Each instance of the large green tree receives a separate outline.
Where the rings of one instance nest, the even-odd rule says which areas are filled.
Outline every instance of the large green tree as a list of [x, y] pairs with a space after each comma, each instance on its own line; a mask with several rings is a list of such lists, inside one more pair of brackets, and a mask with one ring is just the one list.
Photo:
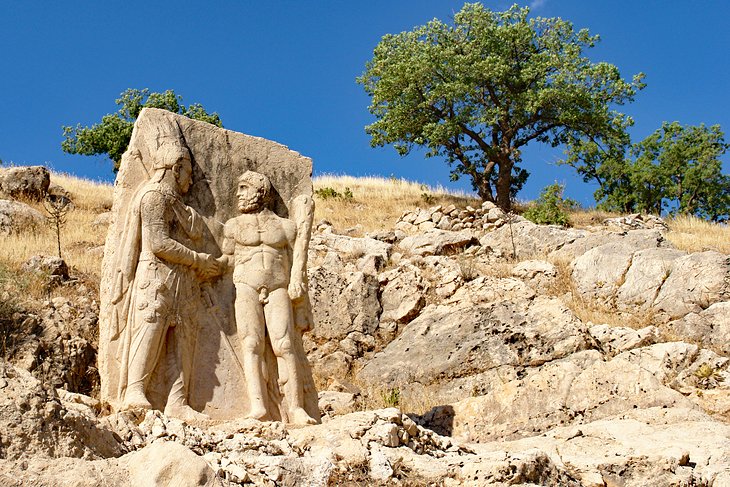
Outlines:
[[662, 127], [642, 141], [633, 145], [623, 144], [608, 145], [607, 150], [590, 141], [576, 144], [566, 162], [572, 166], [583, 176], [584, 180], [597, 182], [599, 187], [594, 196], [602, 209], [626, 212], [645, 212], [657, 214], [664, 212], [690, 214], [715, 221], [728, 218], [730, 214], [730, 176], [722, 172], [722, 157], [730, 147], [724, 140], [724, 135], [719, 125], [684, 126], [677, 122], [665, 122]]
[[599, 140], [605, 137], [625, 138], [625, 128], [632, 120], [612, 108], [633, 100], [636, 91], [643, 87], [641, 73], [630, 82], [623, 80], [616, 66], [603, 62], [592, 62], [582, 53], [598, 41], [598, 36], [591, 36], [587, 30], [575, 31], [571, 23], [559, 18], [528, 18], [529, 9], [515, 6], [504, 12], [494, 12], [477, 3], [467, 4], [454, 17], [453, 26], [436, 19], [411, 31], [383, 36], [359, 81], [371, 98], [370, 111], [377, 120], [366, 127], [373, 146], [392, 144], [402, 156], [417, 146], [426, 147], [428, 156], [443, 156], [452, 167], [452, 180], [467, 175], [482, 199], [496, 202], [503, 209], [510, 209], [511, 198], [526, 180], [528, 172], [520, 166], [522, 148], [532, 141], [560, 145], [572, 140]]
[[63, 135], [62, 148], [66, 153], [88, 155], [107, 154], [113, 162], [115, 173], [119, 168], [121, 158], [129, 143], [134, 123], [143, 108], [148, 107], [161, 108], [222, 127], [220, 116], [215, 112], [209, 114], [202, 105], [196, 103], [186, 106], [182, 104], [182, 97], [175, 94], [173, 90], [167, 90], [162, 93], [150, 92], [146, 89], [126, 89], [115, 102], [120, 108], [117, 112], [103, 116], [101, 122], [90, 127], [76, 126], [63, 126]]

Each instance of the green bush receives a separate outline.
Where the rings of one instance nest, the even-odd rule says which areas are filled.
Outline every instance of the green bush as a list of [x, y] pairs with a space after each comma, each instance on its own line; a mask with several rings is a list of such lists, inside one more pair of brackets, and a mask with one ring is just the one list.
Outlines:
[[349, 187], [345, 187], [344, 191], [341, 193], [337, 191], [331, 187], [324, 187], [315, 190], [314, 193], [317, 196], [322, 199], [336, 198], [345, 200], [349, 200], [353, 199], [353, 193]]
[[523, 213], [524, 217], [537, 224], [553, 224], [567, 226], [569, 222], [567, 212], [567, 210], [578, 206], [574, 200], [568, 199], [563, 199], [563, 195], [564, 185], [557, 183], [544, 187], [537, 201]]

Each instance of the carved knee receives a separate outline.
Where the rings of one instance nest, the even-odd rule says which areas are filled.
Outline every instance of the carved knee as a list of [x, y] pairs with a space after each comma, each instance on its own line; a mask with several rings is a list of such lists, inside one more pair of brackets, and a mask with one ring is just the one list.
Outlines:
[[260, 354], [261, 343], [257, 336], [249, 335], [243, 338], [243, 347], [244, 353], [249, 354]]
[[286, 336], [280, 339], [272, 341], [272, 347], [275, 355], [279, 357], [291, 354], [292, 352], [292, 344], [290, 338]]

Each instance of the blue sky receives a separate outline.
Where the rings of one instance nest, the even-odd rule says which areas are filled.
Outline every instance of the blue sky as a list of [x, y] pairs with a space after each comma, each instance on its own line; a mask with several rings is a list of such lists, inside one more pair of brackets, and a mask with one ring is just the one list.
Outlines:
[[[370, 1], [225, 1], [196, 2], [90, 1], [56, 2], [0, 0], [0, 159], [18, 164], [47, 164], [58, 170], [94, 179], [113, 180], [110, 161], [102, 156], [74, 156], [61, 152], [62, 125], [91, 125], [118, 108], [113, 102], [125, 88], [175, 89], [185, 104], [197, 102], [220, 114], [226, 128], [278, 141], [314, 159], [315, 173], [393, 176], [470, 191], [469, 180], [450, 183], [448, 166], [441, 159], [426, 159], [418, 152], [401, 159], [392, 147], [372, 149], [362, 127], [371, 122], [368, 97], [355, 81], [382, 35], [408, 30], [433, 18], [449, 19], [464, 3], [446, 0]], [[638, 141], [660, 127], [662, 122], [677, 120], [684, 124], [718, 124], [730, 132], [730, 2], [719, 0], [696, 2], [673, 0], [535, 0], [518, 4], [531, 6], [533, 15], [565, 18], [603, 38], [589, 54], [593, 60], [615, 63], [625, 78], [644, 71], [647, 86], [624, 111], [636, 120], [631, 136]], [[557, 180], [566, 184], [566, 194], [586, 205], [592, 204], [594, 187], [581, 181], [569, 168], [554, 165], [563, 153], [535, 144], [523, 152], [524, 165], [532, 174], [519, 198], [534, 199], [542, 187]], [[512, 2], [486, 1], [487, 8], [506, 10]], [[724, 155], [726, 173], [730, 158]]]

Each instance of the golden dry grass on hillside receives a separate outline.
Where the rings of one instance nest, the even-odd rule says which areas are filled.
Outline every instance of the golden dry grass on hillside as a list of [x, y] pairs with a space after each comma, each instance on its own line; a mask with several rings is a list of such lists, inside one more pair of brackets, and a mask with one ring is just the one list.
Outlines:
[[[75, 206], [66, 214], [66, 224], [61, 230], [61, 249], [63, 258], [70, 267], [83, 274], [92, 275], [98, 280], [100, 273], [102, 254], [98, 246], [103, 245], [106, 234], [106, 226], [94, 226], [93, 222], [99, 214], [109, 210], [111, 206], [113, 189], [110, 184], [91, 181], [64, 174], [52, 173], [51, 182], [64, 188], [70, 195]], [[20, 265], [34, 255], [40, 254], [49, 255], [57, 255], [57, 244], [55, 231], [48, 225], [43, 225], [25, 232], [0, 238], [0, 263], [12, 269], [19, 269]], [[42, 203], [28, 203], [44, 215], [48, 215]]]
[[707, 250], [714, 250], [724, 254], [730, 254], [730, 226], [726, 224], [719, 225], [691, 216], [678, 216], [667, 220], [670, 230], [667, 234], [667, 239], [679, 249], [689, 252], [699, 252]]
[[315, 192], [330, 188], [343, 195], [348, 187], [352, 194], [352, 198], [315, 196], [315, 223], [324, 220], [330, 221], [337, 231], [343, 231], [361, 225], [360, 230], [352, 233], [355, 235], [375, 231], [391, 229], [405, 210], [411, 210], [417, 207], [426, 208], [438, 205], [446, 206], [452, 204], [461, 207], [481, 204], [478, 199], [466, 193], [450, 191], [442, 187], [433, 187], [402, 179], [375, 177], [361, 177], [324, 175], [313, 178]]

